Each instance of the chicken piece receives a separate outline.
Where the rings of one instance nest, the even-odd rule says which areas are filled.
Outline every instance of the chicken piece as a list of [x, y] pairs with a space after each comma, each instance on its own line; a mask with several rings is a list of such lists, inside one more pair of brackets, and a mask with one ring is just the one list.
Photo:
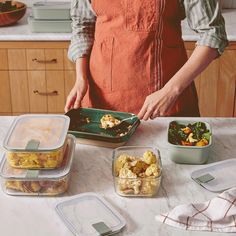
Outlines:
[[105, 129], [111, 128], [115, 127], [115, 126], [120, 124], [121, 121], [118, 119], [117, 119], [111, 115], [110, 114], [106, 114], [108, 115], [104, 115], [101, 119], [100, 121], [101, 123], [101, 127]]

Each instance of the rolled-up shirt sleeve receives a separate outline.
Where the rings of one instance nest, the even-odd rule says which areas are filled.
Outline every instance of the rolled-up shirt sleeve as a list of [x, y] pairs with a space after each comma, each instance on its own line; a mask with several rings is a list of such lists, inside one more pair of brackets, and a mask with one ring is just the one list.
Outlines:
[[95, 24], [96, 20], [96, 16], [91, 7], [91, 3], [90, 0], [72, 0], [71, 3], [71, 7], [72, 29], [72, 33], [71, 42], [69, 46], [68, 53], [68, 57], [71, 61], [75, 62], [77, 58], [85, 57], [86, 56], [90, 54], [92, 45], [93, 45], [94, 39]]
[[227, 47], [228, 43], [225, 27], [225, 22], [223, 17], [221, 13], [220, 4], [220, 0], [183, 0], [186, 15], [188, 23], [191, 29], [198, 33], [200, 35], [200, 39], [197, 41], [197, 45], [206, 46], [217, 49], [220, 55], [221, 55], [226, 47]]

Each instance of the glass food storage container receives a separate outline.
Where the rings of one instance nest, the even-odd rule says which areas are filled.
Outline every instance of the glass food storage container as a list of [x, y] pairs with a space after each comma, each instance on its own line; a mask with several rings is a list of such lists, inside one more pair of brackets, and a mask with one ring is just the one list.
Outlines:
[[[212, 143], [212, 133], [211, 126], [206, 122], [197, 121], [189, 120], [175, 120], [170, 122], [168, 127], [167, 136], [168, 154], [171, 160], [176, 163], [183, 164], [203, 164], [207, 162], [209, 157], [209, 153]], [[199, 138], [195, 137], [195, 132], [199, 133], [198, 134]], [[178, 143], [183, 141], [184, 146]], [[196, 128], [187, 126], [195, 126], [196, 123]], [[177, 138], [178, 135], [181, 138]], [[182, 138], [185, 139], [187, 140], [182, 140]], [[177, 126], [177, 128], [174, 127]]]
[[3, 191], [10, 195], [21, 195], [44, 196], [52, 196], [61, 194], [67, 191], [69, 182], [70, 174], [71, 169], [74, 156], [75, 147], [76, 143], [74, 136], [68, 134], [66, 141], [66, 149], [61, 167], [56, 169], [50, 170], [40, 169], [42, 170], [29, 170], [12, 168], [8, 163], [5, 156], [3, 157], [0, 168], [0, 174], [2, 178], [1, 182]]
[[9, 165], [15, 168], [35, 169], [39, 169], [44, 168], [49, 169], [58, 168], [61, 164], [63, 159], [63, 155], [65, 150], [65, 141], [70, 121], [68, 117], [64, 115], [21, 115], [15, 119], [3, 143], [4, 147], [7, 151], [7, 155], [6, 155]]
[[123, 147], [117, 148], [113, 151], [113, 161], [112, 170], [115, 190], [117, 194], [121, 196], [140, 197], [152, 197], [157, 193], [161, 183], [162, 171], [162, 167], [161, 158], [159, 150], [153, 147], [149, 147], [143, 146], [144, 147], [132, 146]]

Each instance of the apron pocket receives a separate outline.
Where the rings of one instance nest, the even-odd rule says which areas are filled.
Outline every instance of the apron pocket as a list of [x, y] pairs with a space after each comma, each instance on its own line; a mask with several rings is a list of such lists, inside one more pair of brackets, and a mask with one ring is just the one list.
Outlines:
[[96, 86], [102, 91], [107, 92], [111, 92], [112, 88], [112, 68], [113, 56], [114, 38], [112, 37], [110, 38], [106, 38], [100, 41], [94, 41], [94, 43], [91, 54], [90, 61], [90, 71], [92, 79]]
[[126, 28], [131, 31], [155, 31], [157, 27], [157, 10], [158, 12], [157, 5], [157, 0], [150, 0], [146, 1], [138, 0], [126, 0], [125, 5], [126, 3]]

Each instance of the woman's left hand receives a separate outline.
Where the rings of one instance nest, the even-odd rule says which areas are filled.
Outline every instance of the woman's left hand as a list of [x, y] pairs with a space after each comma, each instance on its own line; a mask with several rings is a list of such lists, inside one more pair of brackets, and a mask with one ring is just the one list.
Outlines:
[[168, 113], [171, 109], [175, 103], [179, 95], [179, 93], [177, 89], [170, 88], [166, 86], [161, 89], [153, 93], [146, 97], [146, 99], [138, 115], [139, 119], [147, 121], [149, 119], [153, 119], [160, 116], [168, 116]]

